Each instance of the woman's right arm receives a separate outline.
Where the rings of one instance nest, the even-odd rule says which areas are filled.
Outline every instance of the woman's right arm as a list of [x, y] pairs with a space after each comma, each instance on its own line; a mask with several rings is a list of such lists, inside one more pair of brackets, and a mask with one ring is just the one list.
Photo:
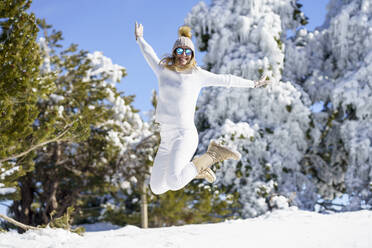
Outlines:
[[145, 59], [149, 65], [155, 73], [157, 75], [160, 70], [161, 66], [159, 64], [160, 60], [151, 46], [144, 40], [143, 35], [143, 27], [140, 23], [139, 26], [136, 22], [135, 27], [135, 34], [136, 40]]

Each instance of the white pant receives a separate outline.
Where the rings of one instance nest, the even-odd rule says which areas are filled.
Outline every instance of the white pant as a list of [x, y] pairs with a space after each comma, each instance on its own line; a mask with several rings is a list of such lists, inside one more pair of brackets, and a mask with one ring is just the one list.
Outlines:
[[198, 146], [198, 135], [196, 127], [194, 125], [190, 125], [190, 127], [181, 127], [173, 125], [167, 125], [161, 124], [161, 129], [160, 134], [161, 140], [159, 148], [154, 161], [150, 181], [150, 185], [151, 189], [154, 194], [162, 194], [169, 190], [179, 190], [189, 183], [198, 173], [194, 164], [190, 162]]

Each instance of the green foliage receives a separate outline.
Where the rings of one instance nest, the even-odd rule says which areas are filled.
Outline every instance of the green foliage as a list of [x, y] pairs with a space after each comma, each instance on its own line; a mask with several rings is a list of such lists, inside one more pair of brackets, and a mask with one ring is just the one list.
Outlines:
[[279, 48], [282, 52], [284, 52], [284, 48], [283, 43], [280, 38], [280, 34], [279, 32], [279, 37], [274, 37], [275, 40]]
[[196, 37], [199, 39], [198, 46], [199, 51], [203, 52], [208, 50], [208, 42], [211, 37], [215, 31], [211, 30], [209, 32], [209, 28], [207, 26], [205, 29], [205, 34], [204, 32], [198, 33], [196, 31], [195, 36]]
[[[38, 23], [44, 28], [43, 21], [37, 20], [33, 13], [29, 14], [25, 11], [30, 7], [31, 1], [19, 0], [6, 0], [1, 2], [0, 9], [1, 14], [0, 57], [0, 105], [0, 174], [4, 175], [0, 181], [1, 185], [17, 189], [19, 184], [16, 180], [34, 169], [34, 158], [37, 154], [36, 150], [52, 142], [67, 140], [71, 141], [86, 138], [89, 133], [89, 125], [81, 114], [70, 115], [69, 118], [59, 115], [59, 108], [49, 102], [50, 94], [55, 94], [57, 90], [57, 74], [64, 70], [49, 72], [42, 68], [45, 60], [45, 54], [37, 43]], [[68, 63], [71, 67], [81, 62], [76, 58], [65, 56], [72, 63], [60, 60], [59, 69]], [[8, 199], [18, 199], [17, 190], [4, 197]], [[55, 34], [50, 43], [57, 47], [56, 41], [60, 38], [60, 34]], [[59, 58], [51, 56], [54, 63]]]
[[[148, 214], [149, 218], [148, 222], [150, 227], [160, 227], [176, 225], [203, 223], [212, 223], [224, 221], [224, 220], [234, 218], [233, 212], [238, 208], [238, 195], [229, 194], [223, 189], [201, 184], [199, 180], [195, 180], [183, 189], [176, 191], [169, 191], [160, 195], [153, 195], [148, 190]], [[125, 200], [122, 199], [122, 203], [119, 207], [117, 204], [108, 206], [105, 213], [104, 220], [117, 225], [140, 225], [141, 221], [140, 208], [140, 195], [137, 191], [127, 196]]]
[[[170, 191], [161, 195], [153, 195], [149, 189], [147, 189], [148, 209], [148, 214], [149, 218], [148, 222], [150, 227], [156, 227], [196, 223], [215, 222], [222, 221], [233, 216], [233, 209], [236, 209], [238, 204], [238, 195], [232, 195], [223, 189], [219, 189], [201, 184], [201, 180], [195, 180], [188, 185], [183, 189], [176, 191]], [[100, 220], [123, 226], [128, 224], [140, 226], [141, 220], [141, 182], [131, 184], [130, 189], [118, 191], [112, 195], [113, 197], [108, 204], [105, 204], [104, 214]]]
[[50, 85], [39, 78], [39, 67], [41, 63], [41, 59], [39, 51], [39, 47], [36, 40], [38, 30], [34, 14], [28, 14], [24, 11], [29, 7], [31, 1], [16, 1], [6, 0], [0, 6], [0, 11], [2, 20], [0, 23], [1, 27], [0, 46], [0, 76], [0, 146], [0, 159], [10, 157], [23, 151], [30, 146], [31, 141], [35, 143], [38, 138], [33, 135], [33, 130], [32, 125], [36, 119], [39, 112], [37, 105], [37, 101], [39, 97], [48, 93], [46, 88]]
[[289, 112], [291, 112], [293, 107], [291, 106], [293, 105], [286, 105], [286, 110]]
[[[17, 189], [17, 179], [33, 169], [32, 157], [36, 154], [30, 152], [26, 153], [19, 162], [16, 156], [26, 151], [36, 143], [42, 142], [42, 138], [33, 133], [33, 125], [39, 113], [37, 106], [37, 100], [42, 96], [48, 93], [49, 82], [43, 81], [39, 76], [39, 67], [41, 63], [41, 59], [39, 51], [39, 47], [36, 40], [38, 30], [35, 15], [26, 13], [32, 1], [20, 0], [5, 0], [0, 2], [0, 118], [0, 183], [1, 187]], [[17, 195], [17, 191], [11, 191], [8, 195], [2, 196], [0, 200], [4, 198], [16, 199]]]
[[304, 25], [308, 24], [308, 17], [304, 16], [302, 11], [300, 10], [302, 6], [302, 4], [298, 3], [298, 0], [296, 0], [295, 7], [293, 13], [293, 19], [296, 20], [304, 26]]
[[85, 228], [83, 227], [72, 228], [71, 223], [72, 225], [72, 215], [74, 211], [74, 208], [72, 207], [68, 207], [66, 213], [62, 216], [58, 218], [53, 218], [56, 213], [56, 211], [52, 211], [50, 214], [50, 217], [51, 221], [46, 225], [42, 225], [38, 227], [46, 228], [44, 227], [57, 228], [61, 228], [78, 234], [82, 236], [85, 231]]
[[130, 192], [125, 190], [121, 192], [120, 197], [115, 197], [115, 202], [112, 204], [108, 204], [105, 206], [105, 210], [104, 214], [102, 218], [105, 222], [109, 222], [116, 225], [123, 226], [127, 225], [127, 224], [140, 226], [141, 221], [140, 208], [140, 192], [135, 190], [136, 191]]

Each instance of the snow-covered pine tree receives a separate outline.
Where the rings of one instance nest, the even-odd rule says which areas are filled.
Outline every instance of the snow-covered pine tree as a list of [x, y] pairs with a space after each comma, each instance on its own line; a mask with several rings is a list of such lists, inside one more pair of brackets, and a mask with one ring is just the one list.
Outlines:
[[368, 0], [330, 0], [327, 7], [328, 11], [324, 24], [313, 32], [308, 32], [304, 29], [299, 30], [294, 38], [287, 42], [285, 73], [285, 78], [298, 83], [310, 97], [312, 103], [321, 106], [321, 111], [313, 112], [312, 121], [318, 131], [311, 133], [313, 144], [302, 161], [317, 181], [317, 187], [322, 198], [324, 208], [332, 207], [329, 201], [342, 194], [346, 194], [350, 198], [344, 209], [372, 208], [372, 47], [372, 3]]
[[186, 24], [190, 25], [195, 33], [198, 48], [206, 53], [203, 61], [207, 69], [216, 73], [228, 73], [254, 80], [258, 80], [264, 72], [271, 78], [273, 84], [263, 89], [239, 89], [209, 88], [204, 90], [198, 104], [197, 121], [199, 131], [203, 131], [200, 138], [202, 145], [198, 151], [205, 150], [211, 138], [221, 139], [231, 146], [235, 146], [243, 155], [240, 162], [228, 161], [217, 171], [217, 184], [239, 194], [239, 200], [244, 208], [237, 210], [237, 214], [246, 217], [259, 215], [273, 207], [284, 207], [289, 199], [294, 204], [303, 208], [312, 209], [316, 201], [316, 194], [313, 183], [303, 172], [300, 162], [308, 148], [307, 133], [310, 128], [310, 101], [300, 88], [290, 82], [281, 81], [284, 61], [286, 33], [288, 29], [293, 29], [306, 23], [306, 18], [300, 10], [300, 6], [296, 0], [245, 0], [241, 1], [231, 0], [226, 1], [216, 0], [209, 7], [202, 2], [195, 6], [185, 20]]

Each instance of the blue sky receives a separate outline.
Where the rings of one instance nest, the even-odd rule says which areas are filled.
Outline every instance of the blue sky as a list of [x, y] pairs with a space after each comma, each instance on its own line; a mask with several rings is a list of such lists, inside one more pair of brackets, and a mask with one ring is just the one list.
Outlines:
[[[160, 57], [169, 52], [177, 36], [177, 28], [182, 25], [187, 13], [201, 0], [189, 0], [185, 1], [165, 0], [152, 1], [147, 0], [33, 0], [31, 11], [35, 13], [38, 18], [45, 18], [48, 24], [52, 24], [54, 29], [62, 31], [64, 39], [62, 43], [66, 47], [72, 43], [79, 44], [80, 49], [91, 51], [102, 51], [104, 55], [111, 58], [113, 62], [125, 67], [128, 74], [117, 87], [127, 95], [136, 95], [133, 106], [142, 111], [149, 111], [152, 107], [150, 101], [152, 89], [157, 89], [157, 80], [141, 54], [134, 37], [134, 24], [136, 20], [144, 25], [144, 36]], [[309, 19], [308, 30], [312, 30], [324, 22], [328, 0], [299, 0], [303, 5], [302, 10]], [[202, 55], [196, 51], [197, 62], [202, 65]], [[0, 213], [5, 213], [5, 207], [0, 204]], [[212, 0], [204, 0], [205, 3], [210, 4]]]
[[[77, 43], [81, 49], [91, 51], [102, 51], [104, 55], [111, 58], [113, 62], [125, 67], [128, 74], [117, 87], [127, 95], [136, 95], [133, 106], [142, 111], [149, 111], [152, 107], [150, 101], [152, 88], [157, 90], [157, 80], [143, 58], [134, 39], [134, 22], [138, 21], [144, 25], [144, 36], [160, 57], [169, 52], [177, 36], [177, 28], [182, 25], [187, 13], [201, 0], [189, 0], [185, 1], [163, 0], [156, 1], [142, 0], [109, 0], [105, 1], [99, 0], [34, 0], [30, 10], [35, 13], [37, 17], [46, 19], [55, 29], [63, 32], [64, 44], [66, 46], [72, 43]], [[303, 5], [302, 9], [309, 18], [308, 30], [312, 30], [323, 23], [326, 13], [326, 0], [299, 0]], [[196, 52], [197, 61], [201, 66], [203, 54]], [[205, 3], [210, 4], [212, 0], [204, 0]]]

